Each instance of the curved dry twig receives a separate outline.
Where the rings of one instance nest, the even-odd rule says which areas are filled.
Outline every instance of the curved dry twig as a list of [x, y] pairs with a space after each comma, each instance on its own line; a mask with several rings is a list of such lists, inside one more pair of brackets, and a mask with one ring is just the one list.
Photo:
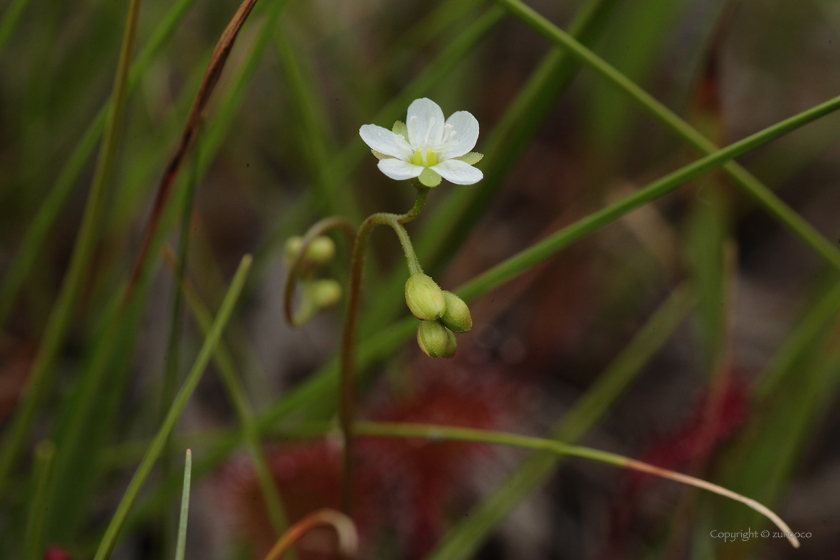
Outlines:
[[267, 555], [264, 560], [279, 560], [289, 549], [295, 543], [308, 531], [318, 526], [330, 526], [335, 529], [338, 539], [338, 550], [343, 558], [354, 558], [358, 549], [358, 538], [356, 529], [352, 520], [344, 514], [332, 509], [321, 509], [305, 517], [294, 524], [284, 533]]
[[134, 264], [122, 303], [127, 302], [137, 283], [167, 202], [170, 196], [175, 180], [190, 149], [193, 144], [205, 110], [221, 75], [239, 32], [258, 0], [244, 0], [221, 35], [214, 49], [203, 79], [191, 109], [177, 149], [168, 163], [158, 186], [150, 217], [144, 233], [139, 254]]
[[301, 246], [289, 265], [284, 292], [284, 312], [287, 323], [294, 327], [299, 327], [304, 322], [294, 314], [293, 303], [297, 278], [301, 272], [305, 254], [309, 246], [315, 238], [333, 229], [339, 229], [344, 233], [348, 241], [348, 246], [352, 247], [355, 240], [356, 231], [350, 222], [343, 218], [337, 217], [330, 217], [321, 220], [312, 225], [303, 237]]

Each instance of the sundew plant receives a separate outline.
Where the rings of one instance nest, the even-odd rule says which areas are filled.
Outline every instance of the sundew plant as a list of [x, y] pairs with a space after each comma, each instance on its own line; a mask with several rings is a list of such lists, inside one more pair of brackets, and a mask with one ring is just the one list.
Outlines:
[[0, 14], [0, 557], [30, 560], [359, 558], [436, 560], [518, 558], [835, 558], [840, 550], [836, 413], [840, 384], [839, 191], [840, 12], [831, 1], [621, 0], [440, 0], [433, 2], [250, 0], [241, 2], [3, 0]]

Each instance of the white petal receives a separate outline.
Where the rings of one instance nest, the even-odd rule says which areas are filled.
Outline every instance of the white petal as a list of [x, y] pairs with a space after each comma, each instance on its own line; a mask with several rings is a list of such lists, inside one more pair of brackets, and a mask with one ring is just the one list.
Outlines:
[[410, 158], [411, 154], [406, 155], [406, 150], [401, 147], [406, 143], [400, 136], [382, 127], [375, 125], [364, 125], [360, 128], [359, 133], [362, 139], [371, 149], [382, 154], [393, 157], [403, 159]]
[[467, 154], [475, 147], [479, 133], [479, 124], [476, 118], [470, 113], [466, 111], [459, 111], [454, 113], [447, 119], [446, 124], [451, 125], [455, 134], [452, 145], [447, 147], [448, 149], [440, 156], [446, 159], [457, 157]]
[[434, 102], [426, 98], [421, 98], [412, 102], [407, 111], [407, 119], [406, 123], [409, 133], [408, 140], [414, 148], [420, 148], [424, 146], [433, 146], [440, 143], [444, 129], [445, 119], [441, 108]]
[[414, 165], [408, 162], [392, 158], [380, 160], [378, 164], [379, 169], [387, 176], [395, 180], [406, 180], [418, 177], [424, 168], [420, 166]]
[[[450, 182], [455, 184], [466, 185], [474, 184], [483, 178], [483, 173], [478, 169], [462, 161], [450, 159], [437, 164], [430, 168], [438, 173], [445, 179]], [[394, 160], [381, 160], [380, 165], [386, 161], [396, 161]]]

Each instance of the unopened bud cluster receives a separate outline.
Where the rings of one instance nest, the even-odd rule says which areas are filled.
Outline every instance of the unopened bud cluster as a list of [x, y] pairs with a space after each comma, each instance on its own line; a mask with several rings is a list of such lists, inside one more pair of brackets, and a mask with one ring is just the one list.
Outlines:
[[[316, 273], [330, 263], [336, 252], [333, 240], [325, 236], [319, 236], [312, 240], [302, 258], [299, 275], [301, 286], [302, 299], [299, 314], [299, 319], [302, 323], [320, 310], [335, 306], [342, 298], [342, 286], [334, 279], [320, 279], [316, 277]], [[303, 245], [303, 237], [295, 236], [288, 239], [285, 246], [285, 252], [286, 266], [290, 267], [299, 254]]]
[[417, 338], [418, 345], [425, 354], [431, 357], [452, 357], [456, 349], [456, 342], [454, 334], [468, 332], [472, 326], [472, 319], [466, 303], [453, 293], [441, 289], [430, 276], [422, 273], [417, 273], [410, 276], [405, 286], [405, 295], [407, 304], [412, 313], [422, 322], [418, 325]]

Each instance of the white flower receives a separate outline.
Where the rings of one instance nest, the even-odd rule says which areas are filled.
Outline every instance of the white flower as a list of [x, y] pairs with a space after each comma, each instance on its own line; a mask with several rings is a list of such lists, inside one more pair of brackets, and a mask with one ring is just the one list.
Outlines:
[[474, 116], [466, 111], [455, 112], [446, 121], [440, 107], [426, 97], [413, 101], [407, 110], [407, 123], [397, 122], [391, 131], [376, 125], [363, 125], [360, 129], [360, 136], [379, 159], [378, 167], [387, 176], [396, 180], [418, 179], [427, 187], [438, 186], [442, 177], [452, 183], [464, 185], [474, 184], [483, 178], [482, 172], [472, 166], [484, 156], [470, 151], [476, 145], [480, 126]]

